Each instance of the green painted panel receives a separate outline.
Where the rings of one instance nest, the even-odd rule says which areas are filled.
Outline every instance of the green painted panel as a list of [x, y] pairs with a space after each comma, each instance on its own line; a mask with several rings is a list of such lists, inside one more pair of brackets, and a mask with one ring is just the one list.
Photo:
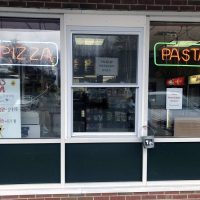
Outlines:
[[1, 158], [0, 161], [0, 184], [9, 184], [42, 183], [60, 183], [60, 144], [1, 144], [0, 147]]
[[200, 143], [156, 143], [154, 149], [149, 149], [148, 152], [148, 180], [150, 181], [173, 180], [200, 180], [200, 156], [199, 152], [200, 148]]
[[141, 143], [106, 143], [102, 144], [66, 144], [66, 182], [100, 182], [123, 181], [142, 181], [142, 147]]

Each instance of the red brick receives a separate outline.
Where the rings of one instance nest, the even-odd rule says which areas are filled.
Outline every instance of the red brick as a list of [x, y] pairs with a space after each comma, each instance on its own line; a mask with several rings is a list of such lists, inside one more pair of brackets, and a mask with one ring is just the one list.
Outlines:
[[97, 4], [97, 9], [112, 9], [113, 7], [113, 5], [111, 4]]
[[44, 2], [36, 2], [32, 1], [34, 2], [27, 2], [27, 7], [31, 7], [40, 8], [44, 7]]
[[47, 200], [60, 200], [60, 198], [53, 197], [50, 197], [46, 198], [43, 199]]
[[93, 197], [78, 197], [78, 200], [93, 200]]
[[125, 196], [112, 196], [111, 195], [110, 200], [125, 200]]
[[85, 196], [90, 196], [94, 197], [97, 196], [101, 196], [101, 193], [87, 193], [89, 194], [85, 194]]
[[179, 11], [179, 6], [174, 6], [170, 5], [172, 6], [163, 6], [163, 11]]
[[173, 195], [173, 199], [187, 199], [187, 195]]
[[80, 4], [80, 9], [96, 9], [97, 7], [97, 5], [95, 4]]
[[102, 193], [102, 196], [117, 196], [117, 193]]
[[130, 8], [130, 10], [146, 10], [146, 5], [131, 5]]
[[104, 3], [109, 3], [116, 4], [120, 4], [120, 0], [105, 0]]
[[171, 4], [172, 3], [174, 5], [187, 5], [187, 0], [172, 0]]
[[77, 200], [77, 198], [75, 197], [68, 197], [64, 198], [60, 198], [60, 200]]
[[137, 195], [139, 196], [135, 195], [137, 196], [126, 196], [126, 200], [141, 200], [141, 196]]
[[109, 197], [94, 197], [94, 200], [109, 200]]
[[151, 5], [155, 3], [154, 0], [138, 0], [138, 4], [150, 4]]
[[180, 194], [191, 194], [195, 193], [195, 191], [180, 191]]
[[57, 197], [60, 198], [65, 197], [69, 197], [69, 195], [67, 194], [53, 194], [53, 197]]
[[150, 192], [147, 194], [164, 194], [164, 192]]
[[119, 197], [120, 195], [129, 196], [134, 195], [134, 193], [129, 192], [126, 192], [122, 193], [118, 193]]
[[35, 195], [19, 195], [18, 198], [35, 198]]
[[84, 194], [69, 194], [69, 197], [84, 197], [86, 195]]
[[173, 199], [173, 195], [168, 195], [165, 194], [161, 195], [157, 195], [157, 199]]
[[137, 0], [121, 0], [121, 4], [133, 4], [131, 5], [136, 4], [137, 4]]
[[0, 1], [0, 6], [5, 7], [3, 6], [8, 6], [8, 1]]
[[163, 7], [159, 5], [160, 6], [156, 5], [147, 5], [147, 10], [157, 10], [161, 11], [163, 8]]
[[165, 192], [165, 194], [180, 194], [180, 192], [178, 191], [169, 191]]
[[200, 11], [200, 6], [196, 6], [196, 11]]
[[73, 0], [70, 2], [75, 3], [87, 3], [87, 0]]
[[26, 7], [26, 2], [20, 2], [12, 1], [7, 2], [9, 3], [9, 7]]
[[156, 195], [144, 195], [143, 197], [142, 195], [142, 200], [147, 200], [156, 199]]
[[120, 4], [116, 4], [115, 6], [114, 4], [114, 9], [121, 10], [130, 10], [130, 6], [126, 4], [122, 5]]
[[88, 3], [104, 3], [104, 0], [88, 0]]
[[187, 2], [189, 3], [187, 4], [192, 5], [200, 5], [200, 1], [195, 0], [191, 0]]
[[62, 6], [63, 8], [67, 8], [71, 9], [80, 8], [80, 5], [77, 3], [63, 3]]
[[196, 7], [194, 6], [180, 6], [180, 11], [196, 11]]
[[50, 194], [39, 194], [41, 195], [36, 195], [36, 198], [40, 197], [38, 198], [43, 197], [52, 197], [52, 195]]
[[45, 7], [48, 8], [56, 8], [54, 9], [59, 8], [57, 9], [62, 8], [62, 4], [59, 2], [60, 3], [51, 2], [53, 3], [48, 2], [46, 4], [45, 2]]
[[16, 195], [9, 195], [5, 196], [0, 196], [0, 198], [1, 200], [4, 199], [16, 199], [20, 196]]
[[[44, 198], [36, 198], [38, 199], [34, 198], [28, 198], [28, 200], [44, 200]], [[22, 200], [24, 199], [22, 196]]]
[[172, 0], [155, 0], [155, 4], [168, 5], [170, 5], [171, 1]]
[[145, 192], [135, 192], [132, 194], [137, 195], [145, 195], [149, 193]]
[[188, 199], [191, 199], [189, 198], [194, 199], [200, 199], [200, 194], [188, 194]]

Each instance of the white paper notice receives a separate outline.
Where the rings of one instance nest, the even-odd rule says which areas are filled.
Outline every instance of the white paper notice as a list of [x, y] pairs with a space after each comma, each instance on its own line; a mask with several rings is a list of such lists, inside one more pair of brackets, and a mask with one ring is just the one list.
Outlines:
[[182, 109], [182, 102], [183, 96], [182, 92], [183, 94], [183, 89], [181, 88], [167, 88], [166, 103], [166, 109]]
[[18, 79], [0, 79], [0, 138], [21, 138], [21, 120], [20, 101], [20, 80]]
[[95, 72], [98, 77], [98, 75], [117, 76], [118, 74], [118, 58], [101, 57], [96, 57], [95, 64], [96, 72]]

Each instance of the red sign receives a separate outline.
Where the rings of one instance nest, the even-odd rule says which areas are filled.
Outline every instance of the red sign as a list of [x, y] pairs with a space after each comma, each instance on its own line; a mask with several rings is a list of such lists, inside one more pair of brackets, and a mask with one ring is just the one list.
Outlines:
[[176, 77], [178, 78], [167, 79], [166, 81], [166, 85], [169, 86], [181, 86], [185, 85], [185, 77]]

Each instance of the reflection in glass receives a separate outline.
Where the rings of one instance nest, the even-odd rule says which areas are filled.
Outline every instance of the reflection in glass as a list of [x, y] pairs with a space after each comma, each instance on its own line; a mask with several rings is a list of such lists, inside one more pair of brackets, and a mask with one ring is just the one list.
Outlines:
[[[60, 82], [59, 43], [60, 37], [59, 24], [59, 20], [50, 19], [46, 20], [40, 19], [30, 19], [16, 18], [13, 22], [11, 18], [2, 18], [1, 28], [0, 67], [0, 82], [12, 83], [5, 91], [0, 92], [0, 102], [7, 98], [12, 94], [15, 101], [12, 105], [7, 103], [4, 104], [5, 112], [0, 114], [0, 126], [4, 127], [0, 138], [51, 138], [60, 137]], [[7, 130], [11, 123], [15, 123], [16, 127], [19, 127], [19, 131], [16, 135], [14, 130]], [[19, 125], [14, 116], [17, 116], [16, 112], [18, 112], [20, 120], [19, 119]], [[19, 88], [12, 91], [11, 86], [17, 86], [18, 83]], [[14, 30], [7, 30], [8, 27]], [[15, 108], [19, 108], [19, 110], [13, 109]], [[12, 115], [8, 114], [12, 111]]]
[[[148, 110], [149, 134], [159, 136], [190, 137], [200, 137], [200, 71], [199, 64], [200, 58], [199, 43], [200, 23], [193, 23], [151, 22], [150, 41], [150, 49], [149, 72], [149, 108]], [[174, 89], [181, 92], [181, 101], [175, 98], [178, 94], [172, 94], [168, 93]], [[176, 107], [166, 107], [170, 102]], [[157, 44], [156, 48], [153, 47]]]
[[136, 81], [137, 66], [138, 44], [138, 35], [103, 35], [73, 34], [73, 82], [76, 83], [135, 83]]
[[76, 132], [135, 132], [135, 89], [131, 88], [73, 88], [73, 131]]

